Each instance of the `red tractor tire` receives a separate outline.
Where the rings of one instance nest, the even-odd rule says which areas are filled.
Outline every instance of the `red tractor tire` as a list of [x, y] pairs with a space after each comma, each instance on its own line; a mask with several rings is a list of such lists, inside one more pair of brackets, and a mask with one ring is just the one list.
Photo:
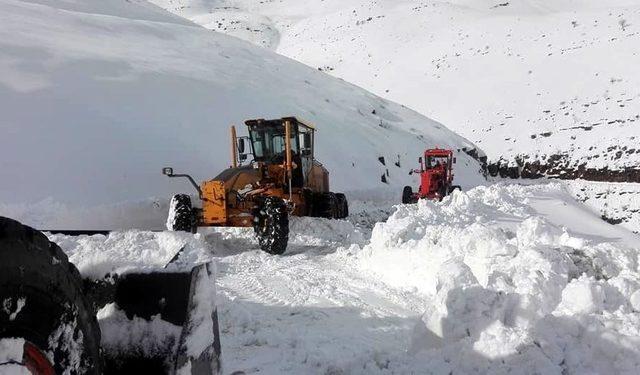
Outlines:
[[404, 204], [408, 204], [415, 203], [414, 195], [411, 186], [406, 186], [403, 188], [402, 199], [402, 203]]

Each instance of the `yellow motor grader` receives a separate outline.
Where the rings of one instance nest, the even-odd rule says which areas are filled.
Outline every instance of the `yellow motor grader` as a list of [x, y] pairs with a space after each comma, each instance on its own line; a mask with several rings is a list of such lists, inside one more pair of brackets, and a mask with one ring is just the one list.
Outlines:
[[[199, 226], [253, 226], [261, 249], [272, 254], [282, 254], [286, 250], [289, 232], [289, 215], [321, 217], [339, 220], [348, 216], [348, 204], [344, 194], [329, 192], [329, 172], [314, 157], [315, 127], [294, 117], [269, 120], [259, 119], [245, 121], [249, 136], [237, 137], [235, 126], [231, 126], [231, 143], [232, 165], [213, 179], [198, 185], [189, 174], [175, 174], [170, 166], [163, 168], [163, 174], [172, 177], [186, 177], [195, 188], [202, 203], [201, 207], [194, 207], [188, 194], [176, 194], [171, 201], [167, 226], [169, 230], [188, 231], [195, 232]], [[247, 164], [248, 155], [252, 155], [252, 160]]]

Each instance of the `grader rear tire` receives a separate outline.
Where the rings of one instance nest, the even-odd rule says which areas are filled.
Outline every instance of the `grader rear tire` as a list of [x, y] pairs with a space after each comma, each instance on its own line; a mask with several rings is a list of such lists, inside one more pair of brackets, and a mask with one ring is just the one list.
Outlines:
[[344, 219], [348, 217], [349, 215], [348, 202], [346, 196], [342, 193], [336, 193], [337, 204], [338, 208], [338, 219]]
[[287, 206], [283, 199], [276, 197], [267, 197], [259, 207], [254, 212], [254, 230], [261, 249], [270, 254], [278, 255], [283, 254], [286, 250], [288, 242], [289, 230], [289, 220]]
[[336, 194], [331, 192], [324, 193], [318, 193], [315, 198], [315, 204], [314, 217], [320, 217], [329, 219], [333, 219], [338, 218], [340, 213], [339, 208], [338, 199]]
[[101, 374], [103, 366], [100, 351], [100, 330], [93, 309], [83, 296], [83, 282], [77, 269], [69, 262], [67, 257], [59, 247], [40, 232], [9, 218], [0, 217], [0, 339], [16, 338], [25, 340], [25, 355], [23, 362], [44, 362], [40, 371], [47, 373], [46, 367], [53, 367], [53, 371], [58, 374]]

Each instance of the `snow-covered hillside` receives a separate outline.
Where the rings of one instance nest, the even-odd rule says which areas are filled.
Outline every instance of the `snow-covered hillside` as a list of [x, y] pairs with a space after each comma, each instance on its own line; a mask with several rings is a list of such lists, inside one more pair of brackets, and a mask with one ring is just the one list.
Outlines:
[[561, 175], [599, 180], [640, 181], [640, 90], [640, 75], [637, 68], [640, 64], [640, 2], [633, 0], [594, 1], [584, 0], [527, 0], [505, 1], [469, 0], [373, 1], [367, 0], [277, 1], [230, 0], [152, 0], [157, 4], [207, 27], [254, 42], [363, 87], [383, 97], [399, 102], [441, 122], [479, 145], [499, 167], [530, 163], [529, 174]]
[[[67, 205], [84, 206], [142, 200], [151, 197], [166, 197], [177, 191], [192, 191], [184, 181], [169, 180], [160, 174], [161, 167], [171, 165], [178, 171], [192, 173], [198, 179], [212, 178], [229, 165], [229, 124], [241, 125], [244, 119], [297, 115], [318, 125], [317, 156], [329, 169], [334, 190], [366, 189], [384, 186], [380, 179], [384, 173], [390, 186], [396, 190], [411, 178], [406, 174], [423, 148], [438, 145], [458, 149], [474, 147], [471, 143], [424, 116], [272, 52], [219, 33], [212, 32], [166, 12], [146, 2], [118, 0], [66, 1], [46, 0], [32, 1], [0, 0], [0, 171], [0, 212], [43, 228], [61, 212], [69, 213]], [[89, 226], [105, 222], [104, 211], [109, 218], [128, 217], [126, 205], [89, 211], [72, 211], [68, 220]], [[464, 186], [473, 186], [482, 181], [478, 163], [460, 151], [457, 178]], [[129, 220], [113, 223], [117, 227], [137, 226]], [[158, 207], [164, 202], [148, 202]]]
[[[196, 235], [175, 233], [119, 232], [104, 236], [81, 237], [49, 236], [65, 250], [84, 275], [97, 278], [114, 271], [160, 269], [177, 249], [186, 246], [175, 265], [185, 268], [212, 259], [219, 265], [217, 282], [223, 363], [226, 372], [281, 374], [373, 374], [454, 373], [631, 374], [640, 372], [640, 278], [637, 246], [640, 238], [623, 228], [607, 224], [568, 194], [563, 185], [527, 186], [500, 184], [457, 193], [441, 202], [421, 201], [415, 205], [399, 205], [388, 221], [375, 225], [369, 240], [368, 229], [348, 221], [302, 218], [293, 219], [290, 248], [285, 256], [272, 256], [260, 251], [249, 228], [217, 228]], [[133, 335], [143, 345], [171, 333], [161, 327], [125, 334], [114, 323], [122, 313], [112, 305], [99, 314], [105, 348], [116, 348]], [[369, 202], [355, 202], [352, 221], [373, 210]]]
[[626, 183], [615, 183], [593, 182], [581, 180], [574, 180], [565, 182], [569, 190], [577, 200], [582, 202], [593, 209], [600, 214], [602, 219], [612, 224], [620, 225], [636, 233], [640, 233], [640, 184]]

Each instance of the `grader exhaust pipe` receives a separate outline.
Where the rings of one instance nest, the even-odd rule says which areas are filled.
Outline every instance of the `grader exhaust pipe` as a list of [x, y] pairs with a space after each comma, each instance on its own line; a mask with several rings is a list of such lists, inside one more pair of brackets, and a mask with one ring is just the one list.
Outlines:
[[286, 172], [289, 194], [289, 201], [292, 201], [292, 166], [291, 143], [291, 123], [288, 119], [283, 123], [285, 123], [285, 140], [286, 162]]
[[237, 136], [236, 129], [234, 125], [232, 125], [231, 128], [231, 152], [232, 168], [237, 168]]

